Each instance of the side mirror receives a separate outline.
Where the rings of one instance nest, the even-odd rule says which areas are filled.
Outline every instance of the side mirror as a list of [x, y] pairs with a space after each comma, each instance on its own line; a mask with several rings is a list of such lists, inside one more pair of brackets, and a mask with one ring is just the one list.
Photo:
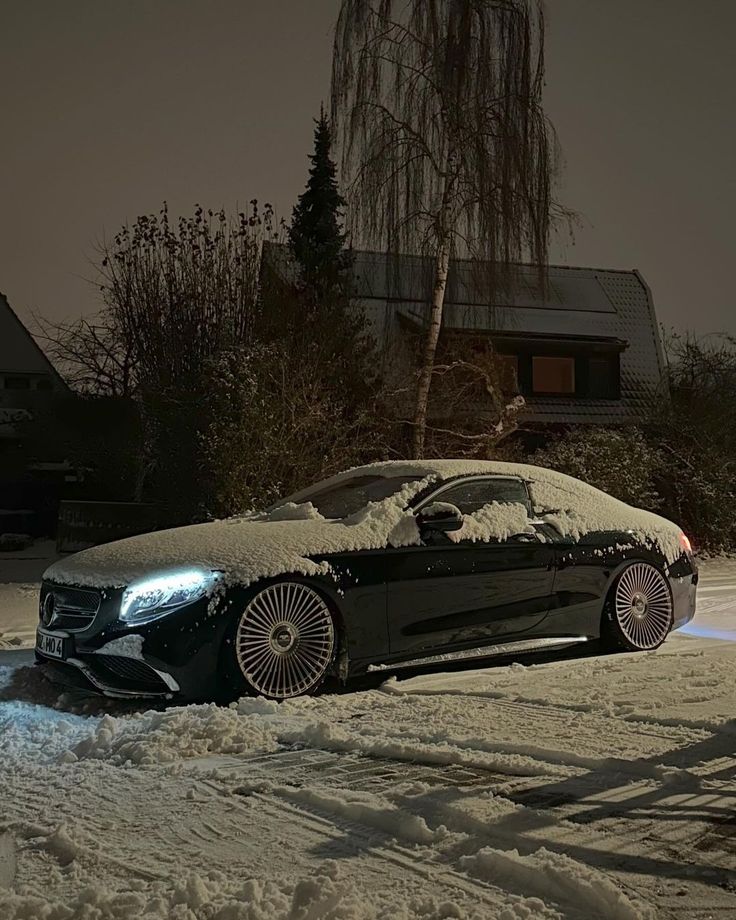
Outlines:
[[540, 543], [541, 541], [538, 533], [526, 532], [522, 532], [517, 534], [511, 535], [508, 539], [509, 542], [522, 543]]
[[439, 502], [433, 502], [420, 510], [417, 515], [417, 522], [421, 530], [440, 532], [450, 532], [460, 530], [464, 522], [463, 515], [459, 508], [449, 503]]

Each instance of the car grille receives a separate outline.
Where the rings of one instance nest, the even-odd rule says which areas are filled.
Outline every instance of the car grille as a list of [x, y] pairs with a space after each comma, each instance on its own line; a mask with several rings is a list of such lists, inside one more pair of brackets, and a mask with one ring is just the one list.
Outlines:
[[99, 591], [92, 589], [84, 589], [62, 586], [51, 586], [42, 599], [40, 613], [43, 625], [53, 628], [60, 628], [74, 631], [84, 629], [92, 623], [100, 607], [101, 596]]

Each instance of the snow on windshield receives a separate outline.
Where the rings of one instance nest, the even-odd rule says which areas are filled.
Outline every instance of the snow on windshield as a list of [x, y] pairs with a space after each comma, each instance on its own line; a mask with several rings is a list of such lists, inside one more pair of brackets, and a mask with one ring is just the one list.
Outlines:
[[321, 483], [302, 491], [269, 509], [266, 516], [271, 520], [291, 519], [301, 516], [296, 510], [308, 505], [318, 513], [310, 517], [321, 516], [326, 519], [343, 519], [355, 514], [372, 503], [380, 502], [396, 493], [407, 483], [422, 480], [422, 475], [396, 476], [374, 474], [370, 475], [356, 475], [335, 482]]

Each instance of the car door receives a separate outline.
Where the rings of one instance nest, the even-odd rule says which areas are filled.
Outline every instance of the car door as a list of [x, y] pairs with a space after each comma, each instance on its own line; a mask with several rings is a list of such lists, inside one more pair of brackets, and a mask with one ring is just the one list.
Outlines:
[[[391, 655], [409, 655], [491, 643], [526, 633], [540, 624], [550, 608], [553, 579], [554, 547], [527, 534], [501, 541], [453, 542], [448, 536], [424, 534], [422, 545], [389, 550], [386, 563], [388, 619]], [[472, 514], [491, 502], [518, 501], [531, 508], [525, 484], [515, 477], [467, 477], [447, 484], [423, 500], [416, 510], [430, 502], [439, 501], [456, 505], [464, 514]]]

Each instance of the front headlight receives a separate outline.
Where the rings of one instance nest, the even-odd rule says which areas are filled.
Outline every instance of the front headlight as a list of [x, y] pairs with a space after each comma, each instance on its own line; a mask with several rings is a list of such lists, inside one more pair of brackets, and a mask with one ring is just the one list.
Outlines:
[[164, 615], [205, 595], [212, 587], [218, 577], [217, 573], [198, 570], [185, 571], [151, 577], [132, 584], [124, 590], [119, 617], [126, 622], [142, 623]]

